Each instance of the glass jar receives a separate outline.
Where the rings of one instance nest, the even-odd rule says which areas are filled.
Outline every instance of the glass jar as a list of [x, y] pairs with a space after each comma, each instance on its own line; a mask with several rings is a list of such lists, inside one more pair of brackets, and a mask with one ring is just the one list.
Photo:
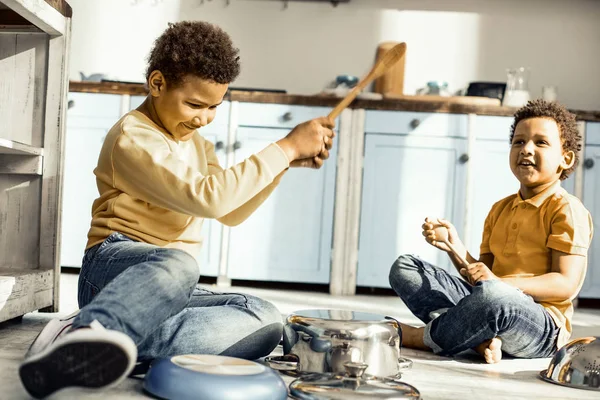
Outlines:
[[521, 107], [527, 104], [530, 98], [528, 86], [529, 78], [529, 69], [524, 67], [517, 68], [513, 68], [507, 69], [507, 84], [503, 102], [503, 106], [514, 107]]

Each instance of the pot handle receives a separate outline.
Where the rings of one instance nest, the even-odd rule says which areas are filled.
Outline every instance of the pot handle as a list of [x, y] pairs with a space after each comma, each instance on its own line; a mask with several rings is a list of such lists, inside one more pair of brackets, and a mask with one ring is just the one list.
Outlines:
[[[413, 363], [410, 359], [402, 357], [398, 357], [398, 366], [399, 370], [404, 370], [412, 368]], [[391, 320], [396, 321], [398, 325], [398, 332], [400, 343], [400, 350], [402, 347], [402, 332], [399, 321], [392, 317], [387, 316], [384, 318]]]
[[399, 341], [400, 341], [399, 345], [400, 349], [402, 346], [402, 342], [403, 336], [402, 331], [400, 326], [400, 322], [396, 319], [392, 317], [386, 316], [385, 315], [385, 319], [391, 320], [395, 321], [398, 325], [398, 329], [397, 329], [399, 337]]
[[294, 324], [292, 327], [293, 330], [301, 331], [311, 336], [313, 338], [310, 342], [310, 348], [314, 351], [320, 353], [325, 353], [329, 351], [333, 347], [331, 341], [326, 339], [320, 339], [317, 334], [308, 327], [298, 324]]
[[287, 354], [289, 355], [277, 356], [269, 356], [264, 359], [265, 363], [271, 368], [275, 370], [282, 371], [298, 371], [299, 365], [299, 357], [294, 354]]
[[399, 357], [398, 360], [398, 369], [400, 370], [404, 370], [411, 369], [413, 364], [413, 361], [407, 358], [401, 357]]

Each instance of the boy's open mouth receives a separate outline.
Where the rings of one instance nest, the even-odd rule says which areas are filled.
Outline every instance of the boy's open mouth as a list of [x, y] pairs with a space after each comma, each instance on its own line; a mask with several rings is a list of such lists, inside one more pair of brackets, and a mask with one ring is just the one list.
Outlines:
[[518, 163], [518, 166], [525, 167], [534, 167], [535, 165], [535, 163], [529, 160], [523, 160]]

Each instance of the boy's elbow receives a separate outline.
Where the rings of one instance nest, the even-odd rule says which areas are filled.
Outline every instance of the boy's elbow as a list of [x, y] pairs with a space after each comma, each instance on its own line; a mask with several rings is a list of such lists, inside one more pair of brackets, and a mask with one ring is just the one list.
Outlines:
[[227, 215], [220, 218], [217, 218], [217, 221], [221, 223], [226, 226], [230, 227], [234, 227], [240, 225], [242, 221], [229, 217]]

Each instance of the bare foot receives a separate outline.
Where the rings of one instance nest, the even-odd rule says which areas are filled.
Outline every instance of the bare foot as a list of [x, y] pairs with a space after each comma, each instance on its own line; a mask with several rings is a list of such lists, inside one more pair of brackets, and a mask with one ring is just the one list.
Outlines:
[[476, 351], [485, 358], [486, 363], [492, 364], [497, 363], [501, 360], [502, 356], [501, 345], [502, 347], [502, 342], [499, 337], [495, 337], [482, 343], [475, 348]]

